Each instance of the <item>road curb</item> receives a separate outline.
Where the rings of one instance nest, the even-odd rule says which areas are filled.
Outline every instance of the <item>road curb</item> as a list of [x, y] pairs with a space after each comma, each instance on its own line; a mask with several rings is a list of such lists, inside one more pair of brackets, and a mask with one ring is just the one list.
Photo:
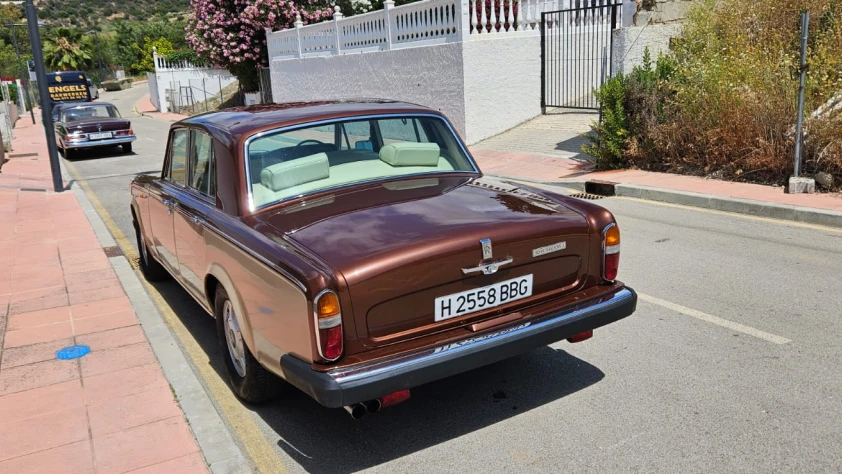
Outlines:
[[[118, 256], [108, 259], [131, 303], [146, 337], [172, 389], [211, 472], [238, 473], [253, 473], [249, 462], [242, 453], [188, 360], [127, 258]], [[70, 186], [87, 217], [102, 247], [116, 246], [116, 242], [81, 186]]]
[[519, 178], [499, 176], [508, 179], [515, 179], [525, 182], [563, 187], [582, 192], [640, 199], [748, 215], [833, 227], [842, 227], [842, 212], [837, 211], [723, 196], [629, 184], [613, 183], [602, 181], [534, 181]]

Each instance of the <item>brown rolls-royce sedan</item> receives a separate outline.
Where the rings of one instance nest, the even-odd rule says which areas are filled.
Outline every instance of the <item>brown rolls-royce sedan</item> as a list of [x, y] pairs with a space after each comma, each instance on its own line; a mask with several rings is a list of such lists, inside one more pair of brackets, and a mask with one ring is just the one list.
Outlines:
[[173, 276], [215, 318], [230, 380], [237, 395], [248, 401], [267, 400], [285, 386], [281, 378], [327, 407], [344, 407], [355, 417], [407, 399], [412, 387], [479, 367], [561, 340], [576, 342], [590, 338], [594, 329], [633, 314], [638, 296], [617, 280], [621, 234], [612, 213], [592, 203], [484, 176], [445, 117], [437, 111], [411, 104], [381, 101], [263, 105], [195, 116], [172, 125], [162, 175], [141, 177], [132, 182], [132, 207], [143, 274], [151, 281]]

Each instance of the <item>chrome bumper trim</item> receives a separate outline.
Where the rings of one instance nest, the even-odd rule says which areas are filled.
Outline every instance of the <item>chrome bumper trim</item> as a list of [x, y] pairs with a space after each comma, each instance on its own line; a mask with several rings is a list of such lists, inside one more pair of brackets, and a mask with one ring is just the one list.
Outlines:
[[132, 142], [136, 140], [136, 136], [132, 135], [132, 136], [90, 141], [87, 140], [83, 141], [64, 141], [64, 149], [70, 149], [87, 148], [103, 146], [114, 146]]

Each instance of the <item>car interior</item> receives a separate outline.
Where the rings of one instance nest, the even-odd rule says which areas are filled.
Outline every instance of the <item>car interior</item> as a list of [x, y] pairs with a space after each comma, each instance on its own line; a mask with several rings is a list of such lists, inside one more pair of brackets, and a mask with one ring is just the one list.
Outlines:
[[426, 117], [409, 117], [403, 118], [340, 122], [322, 126], [304, 128], [259, 138], [249, 145], [248, 162], [254, 208], [293, 197], [347, 184], [381, 178], [450, 171], [474, 171], [473, 166], [458, 146], [456, 139], [440, 120]]

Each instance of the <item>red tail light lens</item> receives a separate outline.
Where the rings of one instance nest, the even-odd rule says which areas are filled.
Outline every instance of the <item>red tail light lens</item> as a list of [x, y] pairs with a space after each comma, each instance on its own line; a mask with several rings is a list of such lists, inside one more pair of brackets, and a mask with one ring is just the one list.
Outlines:
[[603, 274], [603, 278], [608, 281], [612, 281], [616, 279], [618, 272], [620, 256], [620, 230], [616, 223], [612, 223], [604, 229], [603, 245], [604, 253]]
[[381, 408], [385, 408], [391, 406], [404, 402], [410, 398], [410, 390], [401, 390], [383, 396], [379, 399], [381, 403]]
[[331, 290], [324, 290], [315, 297], [314, 304], [314, 317], [316, 326], [317, 344], [319, 355], [324, 359], [328, 361], [335, 361], [342, 355], [343, 349], [343, 340], [342, 319], [339, 301], [336, 293]]
[[584, 341], [589, 339], [593, 337], [593, 330], [591, 330], [576, 335], [571, 337], [566, 340], [571, 343], [576, 343]]

